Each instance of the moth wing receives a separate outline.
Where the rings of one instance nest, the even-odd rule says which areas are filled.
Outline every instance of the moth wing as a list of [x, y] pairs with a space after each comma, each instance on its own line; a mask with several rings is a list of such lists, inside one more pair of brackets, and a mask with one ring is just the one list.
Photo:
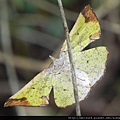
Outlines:
[[6, 102], [4, 106], [40, 106], [49, 104], [48, 99], [49, 101], [49, 94], [51, 90], [52, 86], [52, 80], [50, 76], [51, 75], [47, 76], [44, 75], [45, 71], [42, 72], [37, 75], [27, 84], [20, 90], [15, 94], [9, 98], [7, 102]]

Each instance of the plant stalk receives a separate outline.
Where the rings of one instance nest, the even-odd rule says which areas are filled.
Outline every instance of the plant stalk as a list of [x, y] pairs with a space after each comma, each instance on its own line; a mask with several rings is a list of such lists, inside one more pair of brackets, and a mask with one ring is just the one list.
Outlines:
[[72, 49], [70, 41], [69, 30], [67, 24], [65, 15], [63, 7], [62, 2], [61, 0], [58, 0], [58, 2], [61, 14], [62, 18], [65, 31], [67, 44], [68, 49], [68, 53], [69, 57], [70, 65], [72, 77], [73, 88], [75, 101], [76, 109], [76, 116], [81, 116], [80, 106], [79, 101], [78, 90], [77, 85], [76, 76], [73, 60], [72, 53]]

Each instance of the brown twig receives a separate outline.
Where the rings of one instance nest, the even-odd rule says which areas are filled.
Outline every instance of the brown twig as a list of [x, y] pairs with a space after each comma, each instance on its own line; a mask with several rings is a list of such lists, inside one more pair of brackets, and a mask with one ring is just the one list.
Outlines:
[[81, 116], [80, 108], [79, 101], [78, 91], [77, 87], [76, 78], [75, 70], [73, 62], [72, 52], [70, 51], [72, 51], [70, 41], [69, 31], [66, 20], [65, 15], [63, 8], [62, 1], [60, 0], [58, 0], [58, 2], [61, 14], [62, 18], [65, 31], [67, 44], [68, 48], [68, 52], [70, 64], [72, 77], [73, 88], [75, 101], [76, 107], [76, 114], [77, 116]]

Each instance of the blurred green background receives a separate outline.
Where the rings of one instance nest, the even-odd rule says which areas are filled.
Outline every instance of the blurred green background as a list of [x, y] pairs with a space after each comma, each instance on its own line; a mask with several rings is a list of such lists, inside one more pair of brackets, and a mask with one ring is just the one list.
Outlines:
[[[0, 0], [0, 116], [22, 116], [20, 115], [29, 116], [53, 116], [64, 115], [66, 116], [75, 115], [75, 106], [73, 105], [66, 108], [57, 108], [54, 102], [53, 95], [51, 92], [50, 99], [50, 105], [43, 107], [3, 107], [4, 103], [10, 96], [16, 92], [35, 76], [37, 74], [44, 69], [49, 65], [49, 58], [48, 56], [56, 52], [65, 39], [65, 35], [58, 5], [57, 0]], [[98, 40], [100, 44], [104, 44], [108, 48], [109, 52], [109, 56], [106, 69], [106, 72], [104, 76], [91, 90], [89, 94], [86, 99], [80, 102], [82, 115], [87, 116], [92, 116], [96, 115], [103, 116], [107, 115], [118, 116], [120, 115], [120, 0], [62, 0], [63, 2], [68, 24], [70, 31], [74, 24], [77, 17], [84, 6], [89, 4], [93, 9], [98, 17], [100, 21], [102, 33], [100, 41]]]

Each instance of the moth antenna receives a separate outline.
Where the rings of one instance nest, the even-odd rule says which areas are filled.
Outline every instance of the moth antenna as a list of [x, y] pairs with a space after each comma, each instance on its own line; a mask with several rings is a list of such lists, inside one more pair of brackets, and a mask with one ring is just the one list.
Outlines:
[[54, 63], [55, 59], [53, 56], [49, 55], [49, 57]]

